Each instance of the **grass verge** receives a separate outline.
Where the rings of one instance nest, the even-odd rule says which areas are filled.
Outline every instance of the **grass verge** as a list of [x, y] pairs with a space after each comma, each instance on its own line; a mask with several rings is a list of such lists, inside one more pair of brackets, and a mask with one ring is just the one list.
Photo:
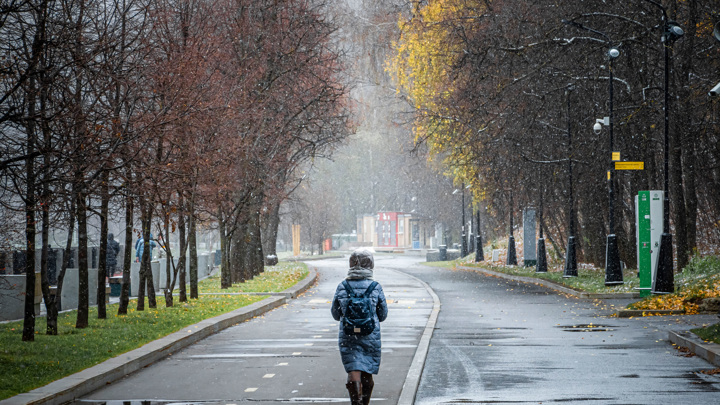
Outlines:
[[221, 294], [236, 292], [280, 292], [294, 285], [308, 274], [307, 266], [303, 263], [281, 262], [278, 266], [266, 267], [265, 272], [244, 283], [239, 283], [228, 289], [220, 289], [219, 275], [200, 281], [199, 286], [200, 293], [219, 293], [219, 295], [203, 296], [199, 299], [181, 303], [175, 300], [175, 307], [165, 308], [162, 296], [158, 296], [158, 308], [136, 312], [136, 300], [132, 300], [126, 316], [117, 316], [117, 304], [109, 305], [107, 309], [108, 318], [104, 320], [97, 319], [97, 307], [90, 308], [90, 326], [84, 329], [75, 329], [76, 311], [63, 312], [58, 316], [58, 336], [45, 336], [46, 322], [44, 317], [37, 317], [35, 342], [21, 342], [22, 321], [11, 322], [0, 324], [0, 369], [2, 373], [0, 380], [0, 400], [37, 388], [97, 364], [203, 320], [226, 313], [264, 299], [263, 295], [233, 296]]
[[563, 278], [563, 271], [558, 271], [558, 268], [550, 268], [547, 273], [535, 273], [535, 267], [509, 266], [500, 265], [489, 262], [474, 263], [474, 254], [463, 258], [446, 262], [430, 262], [425, 265], [437, 267], [442, 267], [457, 268], [457, 266], [472, 267], [480, 267], [510, 275], [542, 279], [547, 280], [578, 290], [591, 293], [596, 293], [611, 294], [636, 292], [635, 288], [639, 286], [639, 279], [636, 271], [626, 271], [624, 274], [624, 284], [610, 287], [604, 285], [605, 275], [604, 269], [597, 268], [584, 264], [578, 264], [578, 277]]
[[720, 257], [712, 256], [701, 257], [695, 255], [681, 273], [675, 274], [675, 292], [671, 294], [657, 295], [648, 297], [629, 306], [631, 309], [672, 310], [684, 310], [686, 314], [696, 314], [700, 312], [702, 301], [707, 298], [720, 297]]
[[299, 262], [280, 262], [278, 265], [265, 267], [265, 271], [261, 274], [243, 283], [238, 283], [227, 289], [220, 289], [220, 276], [219, 274], [206, 278], [199, 283], [199, 290], [204, 293], [226, 293], [249, 292], [280, 292], [291, 287], [308, 275], [307, 265]]
[[58, 314], [58, 336], [45, 335], [46, 321], [43, 316], [36, 319], [35, 342], [22, 342], [22, 320], [0, 324], [0, 367], [2, 374], [0, 381], [0, 400], [29, 391], [97, 364], [203, 320], [237, 309], [261, 300], [266, 296], [203, 296], [200, 300], [193, 300], [183, 303], [176, 302], [174, 307], [166, 308], [159, 298], [158, 308], [139, 312], [135, 310], [137, 300], [132, 300], [126, 316], [117, 316], [117, 304], [108, 305], [106, 320], [97, 319], [97, 307], [90, 308], [89, 327], [82, 329], [75, 329], [76, 310]]
[[720, 323], [701, 328], [694, 329], [690, 330], [702, 339], [707, 342], [713, 342], [720, 345]]

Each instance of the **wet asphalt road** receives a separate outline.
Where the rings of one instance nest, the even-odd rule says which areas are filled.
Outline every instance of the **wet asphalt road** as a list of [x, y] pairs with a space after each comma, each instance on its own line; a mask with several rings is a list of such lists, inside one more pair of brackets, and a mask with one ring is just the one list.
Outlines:
[[[686, 328], [687, 322], [714, 322], [716, 317], [659, 317], [628, 319], [608, 318], [613, 308], [603, 303], [564, 296], [540, 287], [484, 276], [473, 272], [431, 268], [418, 265], [419, 257], [376, 255], [376, 279], [381, 282], [391, 303], [388, 320], [383, 323], [383, 360], [372, 404], [396, 404], [417, 343], [433, 306], [431, 297], [418, 281], [396, 270], [401, 270], [428, 283], [438, 295], [442, 305], [415, 404], [720, 404], [720, 378], [700, 373], [713, 367], [698, 357], [683, 357], [666, 341], [668, 329]], [[318, 269], [319, 282], [309, 293], [268, 314], [226, 330], [89, 395], [77, 402], [114, 405], [228, 404], [256, 402], [266, 404], [296, 403], [349, 403], [344, 386], [345, 374], [339, 359], [336, 340], [337, 326], [329, 314], [330, 300], [347, 267], [346, 258], [309, 262]]]
[[[337, 345], [338, 322], [333, 321], [330, 311], [331, 301], [337, 285], [347, 274], [347, 258], [308, 262], [318, 270], [318, 282], [309, 292], [283, 306], [252, 320], [227, 329], [123, 379], [81, 398], [76, 404], [139, 405], [260, 403], [265, 404], [306, 403], [325, 404], [349, 402], [345, 385], [347, 375], [342, 366]], [[417, 279], [389, 268], [396, 267], [408, 268], [406, 259], [398, 262], [390, 257], [380, 257], [377, 261], [376, 279], [382, 283], [388, 301], [390, 318], [381, 324], [383, 345], [381, 371], [376, 380], [373, 403], [395, 404], [399, 398], [408, 369], [432, 308], [433, 300], [424, 286]]]
[[685, 358], [667, 342], [667, 330], [685, 327], [686, 323], [718, 322], [716, 316], [674, 317], [655, 317], [624, 319], [606, 317], [613, 312], [611, 306], [601, 302], [567, 297], [540, 287], [486, 276], [474, 272], [431, 269], [419, 271], [409, 268], [408, 272], [428, 283], [440, 298], [442, 307], [415, 403], [419, 405], [444, 404], [720, 404], [720, 377], [700, 373], [713, 367], [701, 358]]

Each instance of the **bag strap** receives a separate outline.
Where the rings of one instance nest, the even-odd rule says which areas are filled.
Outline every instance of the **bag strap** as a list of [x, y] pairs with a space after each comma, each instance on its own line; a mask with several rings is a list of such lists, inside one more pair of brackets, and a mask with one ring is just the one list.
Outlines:
[[372, 292], [378, 284], [378, 282], [377, 281], [373, 281], [368, 287], [365, 292], [364, 295], [365, 298], [369, 298]]
[[355, 294], [354, 290], [347, 281], [348, 280], [343, 280], [343, 282], [342, 283], [348, 293], [349, 296]]

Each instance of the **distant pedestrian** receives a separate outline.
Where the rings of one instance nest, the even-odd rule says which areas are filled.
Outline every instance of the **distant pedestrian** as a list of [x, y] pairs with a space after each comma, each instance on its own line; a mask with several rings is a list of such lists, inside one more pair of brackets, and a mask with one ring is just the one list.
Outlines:
[[[369, 405], [374, 385], [373, 374], [378, 374], [381, 358], [381, 336], [380, 323], [386, 319], [388, 312], [387, 302], [381, 285], [373, 280], [374, 259], [372, 253], [366, 250], [357, 250], [351, 254], [349, 262], [350, 266], [346, 279], [338, 285], [332, 303], [331, 312], [334, 319], [340, 322], [338, 342], [343, 365], [348, 375], [346, 386], [352, 405]], [[365, 318], [361, 319], [364, 311]]]
[[113, 277], [116, 271], [117, 261], [117, 256], [120, 250], [120, 246], [118, 242], [114, 238], [114, 233], [109, 233], [107, 238], [106, 259], [107, 273], [107, 277]]
[[[141, 262], [143, 253], [144, 251], [144, 239], [141, 235], [137, 241], [135, 246], [136, 254], [136, 262]], [[150, 235], [150, 249], [149, 253], [151, 260], [152, 258], [152, 251], [156, 244], [153, 239], [153, 235], [151, 233]]]

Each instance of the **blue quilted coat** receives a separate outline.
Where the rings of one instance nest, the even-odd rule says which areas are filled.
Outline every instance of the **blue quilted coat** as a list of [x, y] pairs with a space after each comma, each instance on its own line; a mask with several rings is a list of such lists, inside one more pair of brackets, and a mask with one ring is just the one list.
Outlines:
[[[380, 323], [386, 319], [388, 312], [386, 299], [382, 287], [378, 284], [372, 292], [370, 297], [376, 309], [375, 319], [377, 328], [367, 336], [346, 335], [343, 330], [342, 323], [340, 323], [338, 340], [341, 357], [346, 372], [355, 371], [361, 371], [372, 374], [378, 374], [381, 358], [381, 336]], [[348, 293], [341, 282], [336, 290], [331, 309], [333, 318], [337, 321], [341, 321], [348, 299]], [[363, 293], [373, 281], [368, 279], [346, 280], [357, 293]]]

